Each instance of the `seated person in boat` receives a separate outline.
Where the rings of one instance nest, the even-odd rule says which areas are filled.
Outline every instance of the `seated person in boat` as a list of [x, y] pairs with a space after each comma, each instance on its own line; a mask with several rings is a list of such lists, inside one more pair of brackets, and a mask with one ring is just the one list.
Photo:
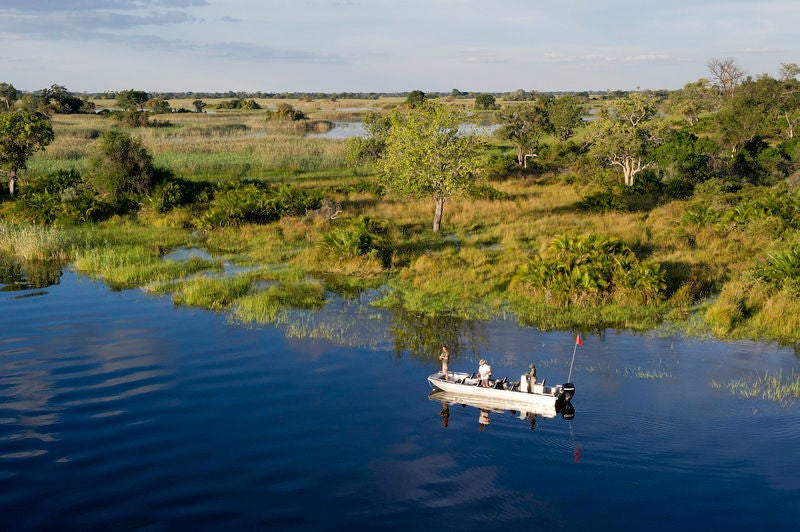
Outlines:
[[479, 367], [478, 371], [482, 387], [489, 387], [489, 379], [491, 375], [491, 366], [487, 364], [485, 360], [481, 359], [479, 363]]
[[533, 390], [532, 389], [532, 386], [537, 383], [536, 374], [536, 370], [535, 366], [532, 362], [529, 367], [530, 369], [529, 374], [529, 378], [530, 384], [529, 389]]

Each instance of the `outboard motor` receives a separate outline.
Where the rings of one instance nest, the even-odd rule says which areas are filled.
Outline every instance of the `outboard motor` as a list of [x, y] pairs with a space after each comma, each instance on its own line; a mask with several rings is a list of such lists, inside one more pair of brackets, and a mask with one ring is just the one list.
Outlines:
[[562, 388], [563, 397], [567, 401], [571, 400], [575, 393], [575, 385], [572, 383], [565, 383]]
[[566, 383], [562, 385], [561, 394], [561, 398], [565, 401], [570, 401], [573, 396], [574, 396], [575, 392], [575, 388], [574, 384], [570, 383]]

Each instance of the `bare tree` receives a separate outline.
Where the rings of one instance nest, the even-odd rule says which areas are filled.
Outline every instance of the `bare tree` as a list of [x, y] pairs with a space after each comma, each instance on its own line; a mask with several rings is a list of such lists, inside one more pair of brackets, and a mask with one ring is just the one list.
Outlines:
[[714, 58], [709, 61], [707, 65], [712, 76], [712, 80], [721, 93], [725, 96], [729, 97], [733, 95], [735, 89], [742, 81], [745, 78], [746, 74], [735, 62], [734, 58], [726, 58], [724, 59]]

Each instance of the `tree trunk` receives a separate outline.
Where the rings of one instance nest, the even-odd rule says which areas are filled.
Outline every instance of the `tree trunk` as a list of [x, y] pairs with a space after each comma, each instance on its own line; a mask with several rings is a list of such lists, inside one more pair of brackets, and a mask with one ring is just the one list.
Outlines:
[[16, 184], [17, 179], [16, 174], [16, 169], [12, 168], [9, 173], [9, 193], [12, 198], [15, 197], [16, 191]]
[[438, 232], [440, 231], [442, 215], [443, 215], [444, 197], [440, 196], [436, 198], [436, 205], [434, 218], [433, 225], [433, 231]]
[[517, 157], [518, 165], [524, 167], [525, 163], [524, 151], [522, 147], [518, 145], [518, 150]]

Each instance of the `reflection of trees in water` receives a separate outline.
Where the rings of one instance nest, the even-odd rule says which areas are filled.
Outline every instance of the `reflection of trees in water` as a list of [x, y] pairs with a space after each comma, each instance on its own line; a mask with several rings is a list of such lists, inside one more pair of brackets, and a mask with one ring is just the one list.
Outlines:
[[398, 358], [406, 349], [412, 358], [418, 358], [426, 360], [438, 359], [442, 345], [447, 345], [452, 360], [460, 355], [476, 354], [487, 340], [486, 331], [486, 324], [448, 316], [429, 316], [407, 311], [403, 309], [393, 309], [390, 318], [390, 331], [394, 341], [395, 354]]
[[392, 344], [397, 358], [407, 351], [411, 357], [426, 360], [438, 360], [442, 345], [447, 345], [452, 359], [460, 356], [476, 354], [487, 341], [486, 324], [447, 316], [433, 317], [398, 309], [382, 310], [372, 308], [360, 301], [342, 299], [331, 301], [320, 311], [311, 311], [299, 309], [283, 309], [274, 322], [290, 338], [301, 338], [324, 339], [337, 344], [370, 349], [380, 349]]
[[6, 285], [1, 289], [5, 291], [18, 290], [22, 290], [34, 288], [42, 288], [53, 285], [58, 284], [62, 272], [60, 263], [56, 262], [51, 262], [21, 261], [5, 256], [0, 256], [0, 284]]

